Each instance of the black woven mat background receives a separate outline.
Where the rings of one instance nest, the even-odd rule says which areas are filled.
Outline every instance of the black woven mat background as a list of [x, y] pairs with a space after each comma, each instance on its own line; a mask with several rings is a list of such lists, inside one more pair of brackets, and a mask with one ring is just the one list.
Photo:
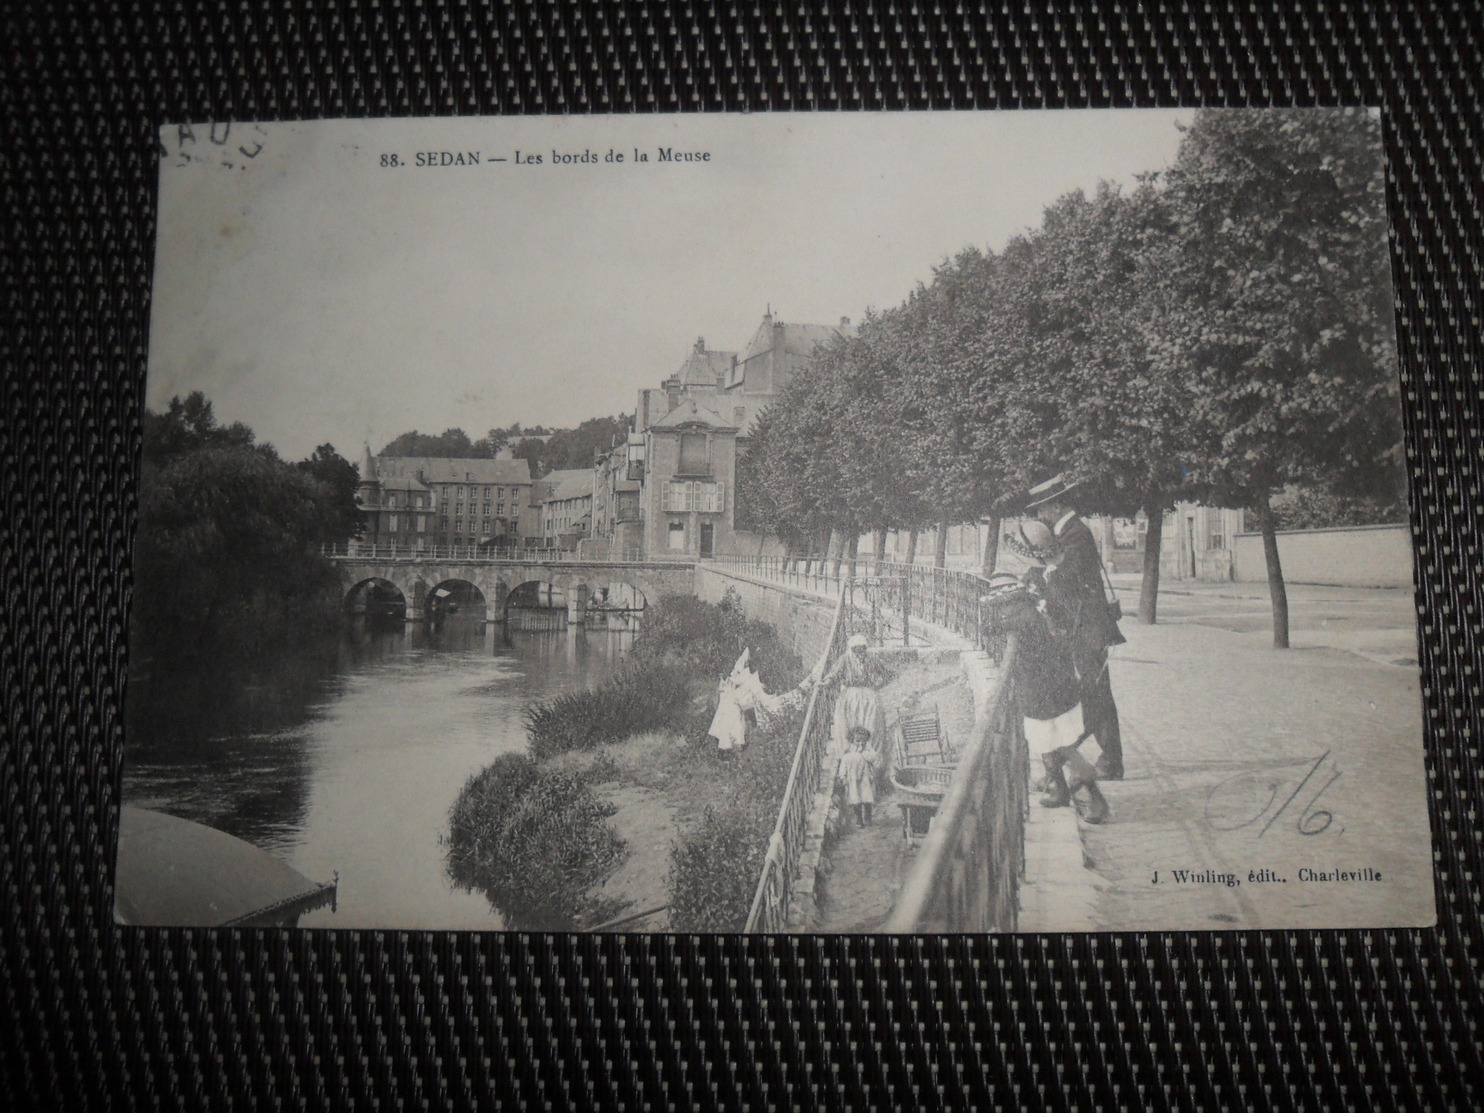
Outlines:
[[[1079, 16], [1048, 0], [727, 0], [498, 6], [473, 0], [38, 2], [0, 12], [0, 193], [3, 365], [0, 677], [6, 723], [0, 778], [0, 1105], [107, 1107], [681, 1107], [1475, 1107], [1484, 1102], [1480, 1017], [1481, 518], [1480, 219], [1484, 23], [1475, 4], [1329, 0], [1286, 15], [1277, 0], [1190, 0], [1182, 8], [1123, 0]], [[1439, 924], [1435, 931], [774, 940], [117, 930], [111, 923], [111, 871], [120, 787], [125, 641], [154, 232], [155, 130], [161, 122], [437, 114], [1332, 104], [1384, 107], [1419, 575]]]

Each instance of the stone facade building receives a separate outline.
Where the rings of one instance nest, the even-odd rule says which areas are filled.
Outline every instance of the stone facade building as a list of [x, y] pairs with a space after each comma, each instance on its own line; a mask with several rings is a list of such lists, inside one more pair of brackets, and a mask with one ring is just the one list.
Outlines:
[[642, 555], [644, 525], [641, 504], [645, 443], [644, 435], [631, 433], [599, 457], [594, 467], [592, 528], [590, 538], [581, 545], [585, 556], [596, 558], [635, 558]]
[[847, 318], [833, 326], [785, 323], [768, 311], [746, 347], [740, 352], [710, 349], [700, 337], [677, 369], [653, 389], [640, 389], [630, 439], [601, 457], [595, 469], [592, 550], [651, 556], [698, 557], [756, 547], [758, 539], [735, 529], [736, 467], [755, 419], [793, 378], [806, 369], [819, 345], [854, 332]]
[[575, 551], [580, 542], [590, 534], [592, 520], [594, 475], [591, 469], [553, 471], [538, 483], [543, 546]]
[[495, 458], [374, 457], [367, 446], [360, 463], [357, 499], [365, 521], [361, 543], [423, 551], [436, 547], [504, 549], [519, 544], [532, 483], [528, 462], [503, 453]]

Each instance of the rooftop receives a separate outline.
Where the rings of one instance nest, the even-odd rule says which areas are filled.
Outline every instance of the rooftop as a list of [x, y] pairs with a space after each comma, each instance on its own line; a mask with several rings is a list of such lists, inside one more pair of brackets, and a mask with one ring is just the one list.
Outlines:
[[699, 423], [723, 430], [737, 430], [743, 424], [731, 421], [732, 409], [723, 403], [724, 397], [710, 398], [704, 403], [692, 398], [682, 398], [676, 407], [666, 415], [651, 425], [652, 430], [674, 429], [690, 423]]
[[399, 478], [416, 480], [420, 477], [425, 484], [462, 483], [516, 485], [527, 485], [531, 483], [529, 462], [522, 459], [400, 457], [377, 457], [374, 466], [382, 479]]
[[705, 348], [704, 338], [698, 338], [692, 350], [672, 378], [678, 381], [682, 387], [716, 387], [724, 383], [737, 358], [737, 354], [729, 351], [714, 351]]
[[807, 356], [820, 344], [834, 339], [854, 336], [854, 328], [846, 318], [835, 325], [825, 325], [802, 323], [785, 323], [768, 313], [764, 317], [753, 337], [740, 359], [746, 361], [774, 348], [779, 333], [781, 332], [785, 354]]
[[593, 474], [591, 470], [576, 469], [554, 471], [541, 480], [545, 491], [544, 499], [548, 501], [558, 501], [591, 497], [593, 490]]

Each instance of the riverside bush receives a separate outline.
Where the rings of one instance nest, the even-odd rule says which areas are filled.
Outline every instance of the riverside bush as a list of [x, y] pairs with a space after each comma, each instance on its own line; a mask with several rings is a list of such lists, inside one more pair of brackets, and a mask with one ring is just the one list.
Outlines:
[[[803, 673], [799, 658], [778, 639], [772, 626], [745, 618], [733, 593], [716, 605], [685, 597], [665, 597], [645, 612], [644, 626], [619, 675], [598, 687], [531, 704], [523, 715], [529, 743], [528, 755], [501, 757], [468, 783], [455, 806], [450, 821], [450, 868], [461, 885], [483, 888], [515, 928], [538, 929], [570, 926], [587, 887], [601, 879], [623, 855], [622, 843], [606, 820], [615, 810], [595, 797], [589, 786], [615, 778], [617, 763], [604, 754], [580, 776], [551, 773], [542, 764], [564, 753], [590, 751], [652, 733], [701, 740], [715, 709], [717, 677], [727, 674], [744, 648], [752, 648], [752, 666], [772, 694], [794, 687]], [[796, 710], [738, 754], [688, 745], [665, 759], [672, 777], [680, 780], [703, 821], [674, 842], [669, 879], [673, 929], [735, 931], [744, 924], [785, 785], [803, 712]], [[555, 886], [558, 893], [549, 904], [531, 898]]]
[[589, 690], [567, 693], [545, 702], [534, 703], [525, 710], [524, 721], [532, 756], [539, 761], [568, 751], [584, 751], [640, 733], [681, 727], [688, 715], [688, 672], [673, 665], [639, 669], [632, 666], [602, 685]]
[[779, 639], [773, 625], [746, 617], [740, 609], [740, 599], [730, 588], [719, 604], [711, 604], [692, 597], [675, 596], [662, 598], [644, 617], [643, 626], [627, 658], [634, 665], [662, 663], [683, 664], [694, 678], [712, 680], [728, 674], [744, 649], [752, 648], [751, 665], [770, 694], [796, 687], [804, 672], [799, 657]]
[[739, 932], [746, 923], [767, 841], [766, 831], [760, 841], [750, 812], [738, 806], [721, 812], [707, 805], [697, 826], [676, 842], [672, 850], [669, 930], [680, 933]]
[[719, 786], [722, 810], [707, 806], [698, 825], [682, 833], [672, 847], [670, 871], [667, 880], [671, 905], [670, 930], [677, 932], [737, 932], [743, 928], [759, 880], [767, 848], [782, 800], [803, 719], [803, 710], [777, 720], [768, 735], [759, 735], [745, 753], [729, 754], [713, 749], [694, 752], [691, 763], [704, 767]]
[[[710, 604], [691, 597], [667, 596], [646, 612], [642, 628], [620, 674], [598, 687], [531, 704], [523, 719], [532, 754], [538, 761], [568, 751], [585, 751], [644, 732], [673, 730], [693, 740], [703, 735], [714, 711], [715, 680], [728, 673], [744, 648], [752, 648], [751, 663], [767, 690], [774, 693], [794, 687], [802, 675], [801, 660], [779, 640], [772, 626], [743, 616], [735, 592], [729, 591], [720, 604]], [[690, 699], [704, 692], [713, 700], [694, 708]]]
[[527, 755], [509, 754], [497, 758], [465, 784], [450, 813], [448, 868], [454, 880], [466, 888], [483, 890], [512, 926], [528, 929], [571, 929], [585, 889], [621, 860], [625, 845], [607, 821], [617, 808], [593, 794], [583, 777], [544, 770]]

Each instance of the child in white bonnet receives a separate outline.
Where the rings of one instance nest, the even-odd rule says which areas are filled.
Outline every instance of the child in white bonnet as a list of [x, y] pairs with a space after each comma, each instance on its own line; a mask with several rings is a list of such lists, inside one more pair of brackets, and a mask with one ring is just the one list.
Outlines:
[[869, 826], [872, 821], [872, 810], [875, 799], [874, 789], [876, 760], [874, 752], [870, 748], [872, 734], [868, 729], [858, 726], [850, 730], [847, 737], [849, 747], [839, 761], [839, 775], [844, 785], [846, 803], [853, 807], [857, 823], [862, 827]]

